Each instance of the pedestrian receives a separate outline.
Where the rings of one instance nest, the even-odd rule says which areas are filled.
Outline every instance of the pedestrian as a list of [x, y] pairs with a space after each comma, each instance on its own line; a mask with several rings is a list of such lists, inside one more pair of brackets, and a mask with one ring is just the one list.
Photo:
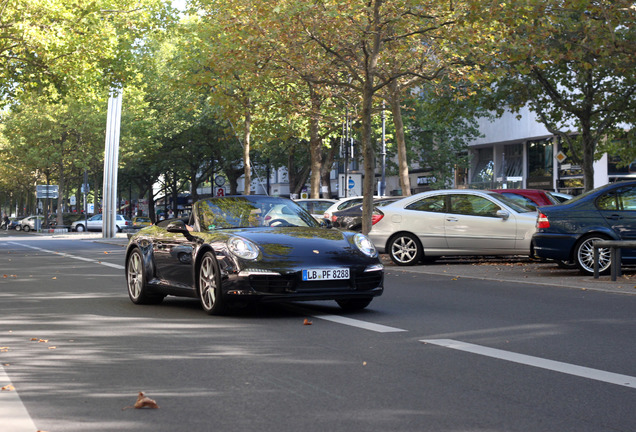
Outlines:
[[10, 230], [9, 229], [10, 224], [10, 220], [7, 214], [5, 212], [5, 215], [3, 221], [4, 226], [6, 231]]

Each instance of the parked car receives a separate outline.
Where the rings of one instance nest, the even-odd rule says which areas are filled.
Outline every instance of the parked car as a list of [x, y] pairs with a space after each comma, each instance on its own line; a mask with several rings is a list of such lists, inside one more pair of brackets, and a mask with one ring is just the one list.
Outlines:
[[[159, 303], [166, 295], [172, 295], [198, 298], [204, 311], [209, 314], [222, 314], [234, 302], [243, 303], [247, 301], [278, 301], [335, 300], [345, 311], [366, 308], [373, 298], [382, 294], [384, 270], [375, 248], [369, 239], [362, 234], [325, 228], [300, 206], [285, 198], [253, 195], [208, 198], [195, 203], [190, 218], [186, 221], [179, 219], [167, 220], [141, 230], [130, 238], [126, 253], [125, 275], [129, 297], [134, 304]], [[269, 214], [271, 209], [282, 207], [291, 211], [293, 218], [277, 227], [265, 225], [263, 215]]]
[[152, 225], [152, 222], [150, 218], [146, 216], [137, 216], [132, 218], [132, 227], [135, 228], [141, 228], [143, 227]]
[[372, 227], [369, 237], [381, 253], [386, 252], [394, 263], [402, 266], [415, 264], [442, 256], [475, 255], [531, 255], [531, 238], [536, 229], [536, 213], [510, 200], [503, 195], [488, 191], [468, 190], [438, 190], [420, 193], [387, 205], [377, 210], [383, 215]]
[[18, 218], [14, 217], [9, 217], [8, 227], [6, 226], [7, 224], [3, 221], [1, 227], [0, 225], [0, 229], [10, 230], [11, 229], [16, 229], [16, 227], [18, 227], [20, 222]]
[[323, 218], [331, 220], [332, 214], [336, 211], [340, 211], [355, 205], [362, 204], [363, 200], [363, 196], [357, 196], [351, 197], [343, 198], [337, 201], [328, 208], [323, 214]]
[[550, 194], [560, 203], [567, 201], [573, 198], [573, 196], [572, 195], [559, 192], [555, 192], [551, 191]]
[[[585, 274], [593, 274], [593, 241], [598, 240], [636, 240], [636, 181], [624, 181], [606, 185], [583, 194], [557, 206], [541, 207], [537, 220], [537, 231], [533, 237], [534, 250], [538, 257], [556, 260], [565, 263], [573, 263]], [[599, 270], [603, 273], [609, 272], [611, 265], [610, 250], [602, 247], [599, 251]], [[622, 249], [623, 263], [636, 263], [636, 249]]]
[[[339, 211], [334, 212], [331, 217], [331, 221], [334, 228], [356, 231], [361, 231], [362, 225], [362, 203]], [[382, 207], [403, 198], [405, 198], [401, 196], [397, 197], [391, 197], [374, 199], [374, 208], [372, 212], [372, 223], [376, 222], [381, 217], [381, 213], [377, 209], [378, 207]]]
[[294, 201], [311, 214], [318, 220], [322, 220], [324, 216], [325, 211], [335, 203], [336, 203], [336, 200], [330, 199], [299, 199]]
[[28, 232], [32, 230], [36, 230], [42, 226], [43, 220], [43, 216], [37, 216], [34, 215], [21, 219], [15, 227], [16, 231], [21, 231]]
[[[88, 231], [102, 231], [103, 223], [102, 214], [97, 214], [87, 219], [79, 219], [71, 224], [71, 231], [81, 232]], [[123, 215], [117, 214], [115, 222], [116, 230], [117, 232], [121, 232], [124, 228], [128, 228], [132, 227], [132, 222], [124, 217]]]
[[551, 192], [538, 189], [492, 189], [493, 192], [499, 193], [513, 200], [519, 204], [526, 206], [535, 211], [539, 206], [560, 204], [559, 200], [552, 196]]

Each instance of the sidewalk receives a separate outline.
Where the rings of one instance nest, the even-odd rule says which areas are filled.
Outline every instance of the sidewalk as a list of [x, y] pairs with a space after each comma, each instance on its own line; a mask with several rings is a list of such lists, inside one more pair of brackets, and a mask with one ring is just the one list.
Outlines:
[[623, 276], [612, 282], [609, 275], [601, 276], [597, 279], [582, 274], [577, 270], [560, 269], [554, 262], [540, 262], [524, 257], [508, 257], [486, 258], [472, 257], [440, 259], [436, 262], [410, 267], [402, 267], [394, 265], [388, 257], [383, 255], [383, 262], [387, 271], [401, 271], [407, 273], [414, 273], [449, 276], [453, 279], [460, 278], [552, 286], [584, 290], [589, 290], [636, 295], [636, 267], [623, 267]]

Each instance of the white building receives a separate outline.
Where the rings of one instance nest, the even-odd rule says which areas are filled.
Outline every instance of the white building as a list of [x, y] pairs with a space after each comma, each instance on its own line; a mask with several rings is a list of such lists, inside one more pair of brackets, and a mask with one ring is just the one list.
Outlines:
[[[473, 156], [471, 166], [464, 181], [469, 187], [490, 188], [522, 188], [543, 189], [575, 194], [583, 190], [581, 166], [575, 165], [562, 154], [559, 139], [550, 133], [537, 119], [535, 114], [526, 108], [520, 111], [519, 115], [508, 112], [496, 120], [480, 119], [479, 126], [483, 137], [472, 142], [469, 147]], [[594, 163], [594, 188], [625, 177], [636, 177], [634, 164], [629, 168], [617, 168], [607, 154]]]

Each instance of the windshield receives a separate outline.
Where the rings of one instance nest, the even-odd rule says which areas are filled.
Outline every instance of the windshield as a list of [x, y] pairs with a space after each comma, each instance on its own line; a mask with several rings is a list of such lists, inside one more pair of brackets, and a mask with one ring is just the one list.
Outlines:
[[492, 197], [499, 200], [516, 212], [521, 213], [537, 212], [536, 208], [532, 209], [521, 205], [513, 200], [502, 194], [491, 192], [487, 193]]
[[209, 231], [223, 229], [265, 227], [318, 227], [319, 223], [307, 212], [301, 207], [292, 201], [284, 198], [263, 196], [236, 196], [212, 198], [198, 202], [196, 206], [196, 215], [201, 231]]

